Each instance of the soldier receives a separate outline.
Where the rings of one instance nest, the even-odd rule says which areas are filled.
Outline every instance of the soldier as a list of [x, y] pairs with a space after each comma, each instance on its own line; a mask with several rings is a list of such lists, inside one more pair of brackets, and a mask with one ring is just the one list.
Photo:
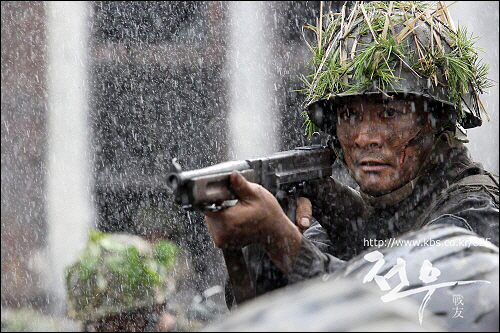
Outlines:
[[359, 186], [359, 192], [333, 179], [317, 183], [317, 196], [299, 199], [297, 205], [296, 224], [287, 217], [272, 194], [259, 185], [247, 181], [235, 171], [230, 176], [231, 185], [239, 197], [237, 205], [218, 212], [205, 212], [206, 223], [217, 248], [239, 248], [247, 246], [247, 258], [257, 295], [276, 288], [337, 271], [345, 267], [347, 261], [373, 245], [375, 241], [383, 241], [436, 224], [452, 224], [472, 231], [498, 247], [499, 216], [498, 178], [473, 161], [464, 143], [468, 142], [464, 129], [481, 126], [484, 109], [478, 96], [490, 84], [486, 77], [487, 67], [481, 64], [474, 47], [474, 38], [469, 38], [463, 29], [455, 29], [447, 11], [440, 2], [426, 3], [377, 1], [363, 4], [356, 2], [350, 13], [331, 14], [326, 28], [314, 28], [318, 38], [310, 48], [314, 56], [310, 63], [314, 71], [307, 77], [306, 100], [307, 130], [318, 128], [331, 136], [330, 144], [340, 161]]
[[84, 320], [84, 331], [169, 331], [178, 325], [176, 316], [166, 308], [166, 302], [176, 290], [176, 282], [188, 273], [176, 262], [177, 245], [169, 241], [161, 240], [151, 244], [139, 236], [128, 234], [114, 234], [91, 230], [87, 245], [82, 254], [74, 264], [67, 268], [66, 275], [66, 284], [68, 300], [68, 316], [75, 319]]

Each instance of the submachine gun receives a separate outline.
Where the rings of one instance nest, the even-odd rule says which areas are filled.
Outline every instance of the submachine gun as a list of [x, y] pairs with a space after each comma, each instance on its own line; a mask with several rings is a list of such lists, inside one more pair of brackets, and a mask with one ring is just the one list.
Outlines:
[[[335, 160], [335, 155], [329, 147], [322, 145], [319, 133], [314, 133], [311, 145], [296, 148], [292, 150], [279, 152], [264, 157], [224, 162], [219, 164], [195, 170], [183, 171], [176, 159], [172, 161], [171, 171], [167, 176], [167, 185], [173, 190], [174, 200], [186, 210], [191, 211], [216, 211], [234, 205], [238, 199], [231, 187], [229, 177], [233, 170], [237, 170], [248, 181], [260, 184], [274, 195], [291, 221], [295, 222], [296, 199], [300, 196], [314, 195], [308, 187], [308, 181], [330, 177], [332, 173], [332, 165]], [[237, 304], [254, 297], [252, 281], [242, 254], [241, 249], [224, 249], [223, 251], [235, 299]]]

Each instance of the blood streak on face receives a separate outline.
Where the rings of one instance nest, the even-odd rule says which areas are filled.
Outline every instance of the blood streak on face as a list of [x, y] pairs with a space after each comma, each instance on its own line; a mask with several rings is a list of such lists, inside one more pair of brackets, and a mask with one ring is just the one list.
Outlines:
[[376, 196], [382, 195], [393, 191], [403, 186], [415, 178], [432, 147], [434, 142], [434, 130], [427, 121], [423, 101], [415, 100], [409, 101], [395, 98], [387, 100], [378, 99], [366, 100], [359, 97], [348, 99], [342, 106], [337, 107], [337, 136], [340, 142], [348, 168], [363, 192]]
[[411, 141], [419, 139], [421, 134], [423, 130], [421, 129], [416, 135], [405, 144], [403, 149], [401, 153], [401, 159], [400, 168], [402, 168], [404, 164], [406, 157], [406, 151], [408, 147], [409, 146]]

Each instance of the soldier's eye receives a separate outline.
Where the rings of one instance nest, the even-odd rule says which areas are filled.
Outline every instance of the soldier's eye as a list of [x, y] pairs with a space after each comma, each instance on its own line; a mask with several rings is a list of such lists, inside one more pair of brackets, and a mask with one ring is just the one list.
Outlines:
[[398, 114], [400, 113], [400, 112], [396, 110], [391, 108], [386, 108], [388, 109], [384, 109], [381, 116], [384, 118], [390, 118], [394, 117]]

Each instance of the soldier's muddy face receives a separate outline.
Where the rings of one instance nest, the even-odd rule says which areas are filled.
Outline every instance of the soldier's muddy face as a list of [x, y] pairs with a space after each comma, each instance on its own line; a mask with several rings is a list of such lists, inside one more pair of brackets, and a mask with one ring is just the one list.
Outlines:
[[389, 99], [381, 100], [356, 97], [349, 100], [337, 109], [337, 135], [341, 145], [346, 162], [353, 176], [363, 192], [375, 196], [379, 196], [393, 191], [405, 185], [415, 177], [423, 164], [433, 145], [434, 131], [428, 121], [428, 117], [424, 111], [424, 102], [417, 100], [405, 100]]

